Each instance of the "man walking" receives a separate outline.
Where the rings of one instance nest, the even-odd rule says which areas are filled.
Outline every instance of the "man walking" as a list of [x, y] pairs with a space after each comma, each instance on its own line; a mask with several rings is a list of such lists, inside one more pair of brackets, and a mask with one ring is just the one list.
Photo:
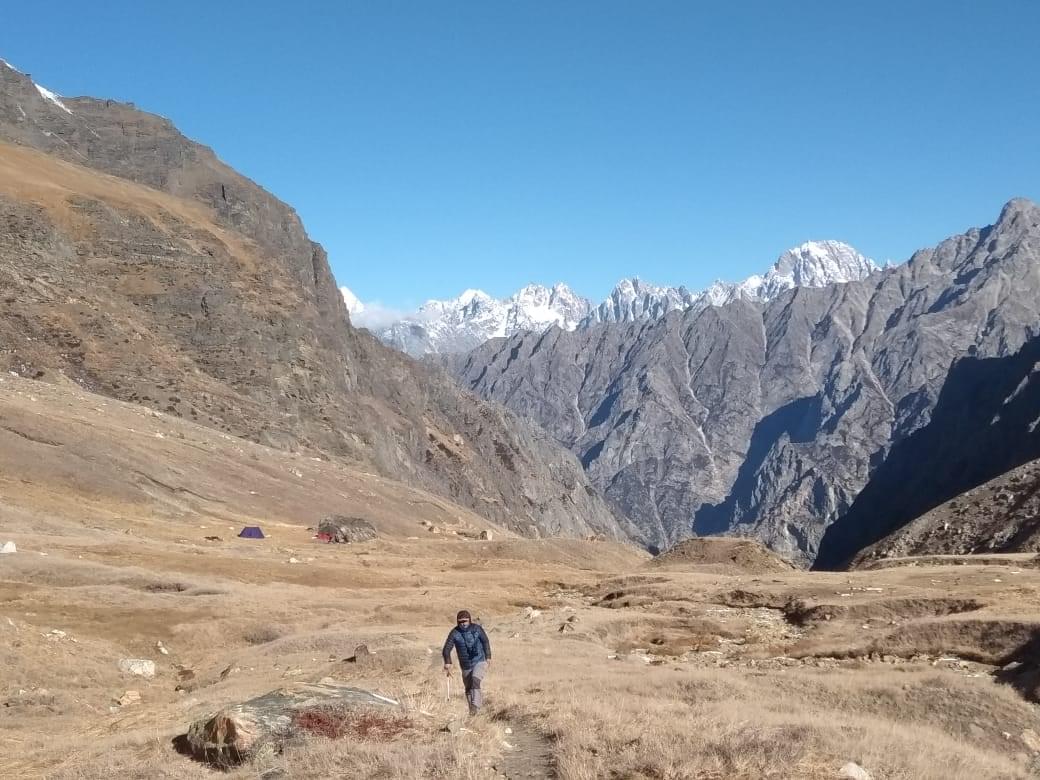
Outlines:
[[452, 671], [451, 652], [454, 647], [461, 668], [470, 714], [477, 714], [482, 704], [481, 684], [489, 667], [491, 659], [490, 642], [482, 626], [473, 624], [469, 611], [463, 610], [458, 612], [456, 619], [457, 625], [449, 633], [442, 650], [445, 674], [450, 676]]

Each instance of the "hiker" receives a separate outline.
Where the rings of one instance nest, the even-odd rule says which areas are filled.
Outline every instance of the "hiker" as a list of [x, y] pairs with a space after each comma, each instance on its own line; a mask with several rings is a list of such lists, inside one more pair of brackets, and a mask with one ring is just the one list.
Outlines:
[[482, 704], [481, 683], [489, 668], [491, 659], [490, 642], [482, 626], [472, 623], [470, 613], [466, 610], [460, 610], [456, 616], [457, 625], [449, 633], [442, 650], [445, 674], [450, 676], [452, 671], [451, 654], [453, 648], [456, 650], [469, 706], [470, 714], [477, 714]]

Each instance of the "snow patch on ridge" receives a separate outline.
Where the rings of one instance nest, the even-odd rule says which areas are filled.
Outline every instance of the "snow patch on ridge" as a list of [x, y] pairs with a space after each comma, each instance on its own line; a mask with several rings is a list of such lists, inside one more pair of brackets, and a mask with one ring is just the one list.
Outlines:
[[61, 102], [58, 95], [42, 86], [34, 83], [34, 85], [43, 98], [49, 101], [67, 113], [71, 115], [74, 113]]

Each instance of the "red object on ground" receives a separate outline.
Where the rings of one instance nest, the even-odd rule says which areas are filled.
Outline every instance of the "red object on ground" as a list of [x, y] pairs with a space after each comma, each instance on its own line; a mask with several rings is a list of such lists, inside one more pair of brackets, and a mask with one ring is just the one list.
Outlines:
[[328, 543], [332, 542], [332, 538], [330, 534], [322, 532], [323, 533], [319, 533], [314, 537], [318, 540], [323, 542]]

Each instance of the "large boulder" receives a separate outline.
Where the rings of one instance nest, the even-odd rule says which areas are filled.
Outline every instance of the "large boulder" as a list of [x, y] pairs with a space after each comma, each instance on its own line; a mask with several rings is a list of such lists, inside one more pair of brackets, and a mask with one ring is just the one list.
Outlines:
[[332, 542], [339, 543], [347, 543], [367, 541], [376, 537], [376, 531], [373, 525], [365, 519], [340, 515], [333, 515], [322, 520], [318, 527], [318, 533], [327, 535]]
[[373, 708], [396, 709], [397, 701], [326, 679], [318, 683], [306, 683], [274, 691], [244, 702], [228, 706], [211, 717], [201, 719], [191, 724], [186, 735], [177, 739], [199, 760], [220, 766], [228, 766], [260, 757], [266, 753], [276, 754], [300, 729], [307, 731], [311, 722], [332, 712], [344, 713], [359, 708], [369, 710]]

